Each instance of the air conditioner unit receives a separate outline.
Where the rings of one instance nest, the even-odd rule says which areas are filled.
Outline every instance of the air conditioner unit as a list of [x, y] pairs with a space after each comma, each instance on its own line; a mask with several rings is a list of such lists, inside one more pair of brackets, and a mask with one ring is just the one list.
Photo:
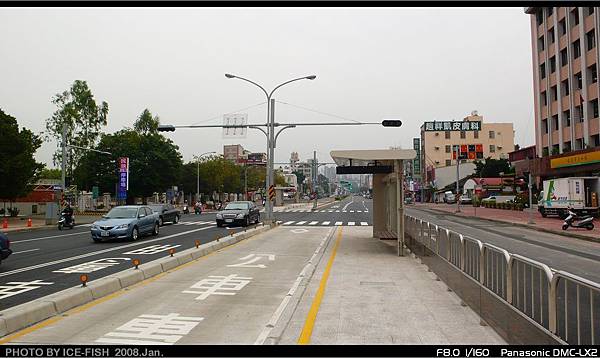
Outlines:
[[435, 136], [439, 136], [439, 132], [438, 134], [436, 131]]
[[504, 147], [500, 146], [497, 146], [498, 149], [502, 149]]
[[436, 149], [434, 150], [438, 150], [441, 148], [438, 146], [433, 147]]

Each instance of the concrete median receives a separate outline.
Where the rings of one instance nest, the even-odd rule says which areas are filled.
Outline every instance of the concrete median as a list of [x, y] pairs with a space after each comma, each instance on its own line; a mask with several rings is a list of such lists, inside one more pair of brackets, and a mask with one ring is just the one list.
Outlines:
[[121, 289], [121, 284], [118, 278], [110, 276], [94, 281], [90, 282], [88, 285], [92, 293], [93, 298], [97, 299], [117, 291]]
[[87, 287], [75, 287], [47, 296], [44, 299], [45, 301], [54, 303], [57, 313], [62, 313], [67, 311], [73, 308], [84, 304], [90, 302], [94, 299], [91, 290]]
[[114, 276], [118, 279], [119, 279], [121, 288], [124, 288], [135, 284], [144, 280], [144, 273], [138, 268], [137, 270], [135, 269], [122, 272]]
[[34, 301], [29, 303], [17, 306], [2, 312], [2, 317], [5, 322], [7, 333], [11, 333], [39, 322], [54, 316], [58, 313], [53, 302]]

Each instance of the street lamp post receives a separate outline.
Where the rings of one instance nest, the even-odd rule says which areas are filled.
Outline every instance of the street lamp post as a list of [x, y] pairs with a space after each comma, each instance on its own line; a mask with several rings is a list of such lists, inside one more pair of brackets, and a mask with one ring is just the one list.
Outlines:
[[199, 195], [199, 186], [200, 182], [199, 171], [199, 166], [201, 157], [208, 154], [216, 154], [216, 152], [214, 151], [209, 151], [211, 152], [206, 152], [194, 157], [196, 158], [197, 164], [197, 190], [196, 201], [198, 201], [200, 200]]
[[[267, 99], [267, 157], [266, 190], [267, 195], [270, 186], [274, 184], [274, 175], [273, 170], [275, 139], [275, 123], [274, 104], [275, 100], [272, 97], [273, 93], [279, 88], [289, 83], [306, 79], [313, 80], [317, 77], [313, 75], [301, 77], [286, 81], [276, 86], [269, 92], [262, 86], [255, 82], [242, 77], [227, 73], [225, 76], [230, 79], [236, 78], [250, 83], [261, 89], [264, 93]], [[273, 206], [270, 200], [266, 200], [266, 219], [267, 223], [271, 223], [273, 219]]]

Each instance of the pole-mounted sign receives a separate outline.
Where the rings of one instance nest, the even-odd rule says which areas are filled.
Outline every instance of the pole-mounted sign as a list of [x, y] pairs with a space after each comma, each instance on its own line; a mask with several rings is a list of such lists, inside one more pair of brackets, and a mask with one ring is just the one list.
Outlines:
[[129, 176], [129, 157], [122, 157], [118, 159], [119, 171], [119, 181], [118, 188], [117, 199], [126, 199], [127, 195]]

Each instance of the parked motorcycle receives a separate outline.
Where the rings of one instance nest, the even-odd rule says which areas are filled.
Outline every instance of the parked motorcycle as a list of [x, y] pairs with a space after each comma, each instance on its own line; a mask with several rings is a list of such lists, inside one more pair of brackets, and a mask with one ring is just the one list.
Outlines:
[[71, 229], [73, 229], [75, 225], [75, 218], [74, 216], [70, 216], [70, 217], [64, 214], [61, 214], [61, 216], [58, 222], [58, 229], [62, 231], [63, 227], [67, 227]]
[[[594, 230], [593, 216], [586, 216], [578, 218], [576, 213], [571, 210], [568, 210], [568, 215], [565, 219], [562, 228], [563, 230], [567, 230], [569, 227], [580, 228], [584, 228], [588, 230]], [[578, 221], [574, 223], [575, 220], [580, 220]]]

